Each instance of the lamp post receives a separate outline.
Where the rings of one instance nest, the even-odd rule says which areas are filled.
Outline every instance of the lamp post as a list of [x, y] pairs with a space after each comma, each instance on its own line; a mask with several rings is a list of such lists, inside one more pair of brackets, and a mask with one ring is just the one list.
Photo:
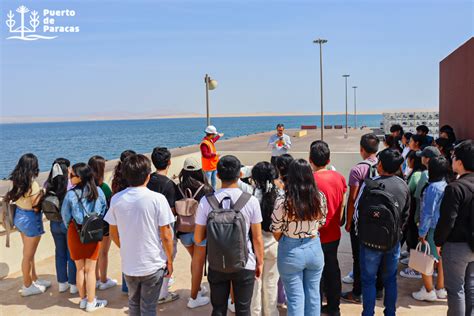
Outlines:
[[352, 88], [354, 89], [354, 127], [357, 128], [357, 115], [356, 98], [356, 92], [357, 86], [353, 86]]
[[321, 119], [321, 140], [323, 140], [324, 122], [323, 100], [323, 77], [322, 58], [322, 44], [327, 43], [327, 40], [323, 39], [318, 39], [313, 41], [313, 43], [318, 44], [319, 44], [320, 52], [320, 94], [321, 98], [320, 102], [321, 108], [320, 121]]
[[211, 78], [208, 74], [206, 74], [204, 80], [205, 78], [206, 94], [206, 110], [207, 126], [211, 125], [210, 124], [210, 119], [209, 100], [209, 90], [214, 90], [217, 86], [217, 81], [212, 79]]
[[345, 134], [346, 138], [348, 134], [348, 106], [347, 89], [347, 78], [351, 75], [345, 74], [346, 75], [341, 76], [345, 78], [345, 130], [346, 136]]

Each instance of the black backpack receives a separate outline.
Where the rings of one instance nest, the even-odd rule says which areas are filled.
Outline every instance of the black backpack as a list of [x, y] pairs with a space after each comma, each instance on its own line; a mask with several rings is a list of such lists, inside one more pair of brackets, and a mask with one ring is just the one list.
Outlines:
[[365, 186], [358, 203], [358, 234], [360, 242], [367, 247], [375, 250], [384, 251], [392, 249], [399, 241], [401, 235], [400, 222], [400, 206], [392, 194], [385, 191], [385, 185], [371, 179], [364, 180]]
[[44, 214], [48, 220], [58, 222], [62, 221], [61, 212], [61, 204], [59, 199], [54, 191], [48, 191], [41, 204], [42, 210]]
[[356, 165], [368, 165], [369, 167], [369, 171], [366, 177], [366, 179], [369, 178], [373, 178], [377, 176], [378, 175], [377, 168], [377, 163], [373, 164], [365, 160], [361, 162]]
[[[78, 201], [82, 208], [85, 214], [82, 226], [78, 225], [74, 219], [73, 221], [80, 238], [81, 243], [85, 244], [89, 243], [98, 242], [103, 239], [103, 227], [104, 222], [101, 216], [97, 214], [93, 213], [92, 214], [88, 213], [81, 200], [76, 190], [73, 190], [77, 197]], [[94, 201], [94, 210], [96, 201]]]
[[[247, 203], [252, 198], [250, 194], [244, 192], [234, 204], [230, 197], [225, 197], [220, 203], [217, 199], [214, 194], [207, 195], [206, 197], [212, 209], [208, 216], [207, 223], [207, 249], [209, 268], [215, 271], [226, 273], [234, 273], [244, 269], [248, 260], [249, 255], [249, 251], [247, 243], [247, 235], [245, 218], [240, 211]], [[230, 200], [230, 208], [227, 209], [223, 207], [224, 200]]]

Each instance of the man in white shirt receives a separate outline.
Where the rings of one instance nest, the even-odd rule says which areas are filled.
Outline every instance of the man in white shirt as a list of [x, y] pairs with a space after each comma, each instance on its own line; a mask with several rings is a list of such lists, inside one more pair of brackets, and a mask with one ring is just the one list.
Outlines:
[[287, 153], [291, 146], [291, 137], [284, 133], [285, 128], [283, 124], [278, 124], [276, 127], [277, 133], [273, 135], [269, 138], [268, 145], [272, 151], [271, 163], [275, 166], [276, 158], [280, 156]]
[[[255, 279], [260, 277], [263, 266], [263, 243], [261, 227], [262, 217], [259, 201], [253, 196], [250, 196], [249, 201], [239, 210], [245, 221], [245, 236], [247, 244], [248, 254], [248, 259], [244, 268], [237, 272], [229, 273], [213, 270], [210, 263], [208, 271], [208, 279], [211, 291], [211, 301], [213, 308], [212, 316], [223, 316], [227, 314], [227, 307], [231, 284], [233, 289], [235, 307], [237, 315], [250, 315], [250, 308]], [[219, 203], [226, 198], [231, 200], [233, 204], [238, 205], [242, 194], [244, 194], [238, 186], [238, 181], [241, 174], [240, 167], [240, 162], [235, 156], [224, 156], [219, 161], [217, 165], [217, 175], [222, 183], [222, 189], [218, 190], [214, 195]], [[196, 215], [195, 242], [199, 243], [206, 239], [208, 216], [213, 210], [209, 202], [208, 197], [203, 197], [200, 202]], [[222, 207], [229, 208], [230, 201], [224, 201]], [[208, 243], [208, 253], [212, 252], [210, 243]]]
[[172, 255], [173, 249], [173, 234], [171, 225], [175, 220], [167, 200], [162, 194], [151, 191], [146, 186], [150, 179], [151, 169], [151, 164], [149, 159], [143, 155], [133, 155], [125, 160], [122, 167], [123, 175], [130, 187], [113, 196], [110, 208], [104, 219], [110, 224], [110, 236], [120, 249], [123, 272], [129, 289], [129, 314], [133, 316], [138, 315], [156, 315], [156, 309], [163, 280], [163, 277], [170, 277], [173, 271]]

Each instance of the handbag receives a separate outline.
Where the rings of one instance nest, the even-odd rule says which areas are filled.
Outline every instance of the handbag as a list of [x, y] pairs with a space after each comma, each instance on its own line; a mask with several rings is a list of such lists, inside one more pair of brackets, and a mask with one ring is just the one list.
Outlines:
[[416, 249], [410, 249], [410, 255], [409, 262], [408, 266], [414, 270], [429, 276], [433, 275], [434, 269], [435, 258], [431, 255], [431, 251], [428, 242], [425, 243], [425, 250], [421, 252], [422, 246], [422, 242], [419, 242], [416, 247]]

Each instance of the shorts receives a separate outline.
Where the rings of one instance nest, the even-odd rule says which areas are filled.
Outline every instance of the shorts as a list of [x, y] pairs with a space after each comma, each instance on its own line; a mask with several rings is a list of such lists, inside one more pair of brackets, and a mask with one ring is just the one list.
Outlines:
[[36, 212], [32, 210], [25, 210], [17, 207], [15, 212], [14, 219], [14, 226], [22, 233], [28, 237], [36, 237], [41, 235], [45, 233], [43, 225], [42, 216], [42, 212]]
[[194, 238], [194, 232], [190, 232], [192, 233], [179, 233], [178, 235], [178, 239], [180, 239], [183, 246], [188, 247], [192, 246], [193, 245], [204, 247], [206, 246], [207, 242], [208, 241], [204, 240], [199, 244], [196, 244]]

